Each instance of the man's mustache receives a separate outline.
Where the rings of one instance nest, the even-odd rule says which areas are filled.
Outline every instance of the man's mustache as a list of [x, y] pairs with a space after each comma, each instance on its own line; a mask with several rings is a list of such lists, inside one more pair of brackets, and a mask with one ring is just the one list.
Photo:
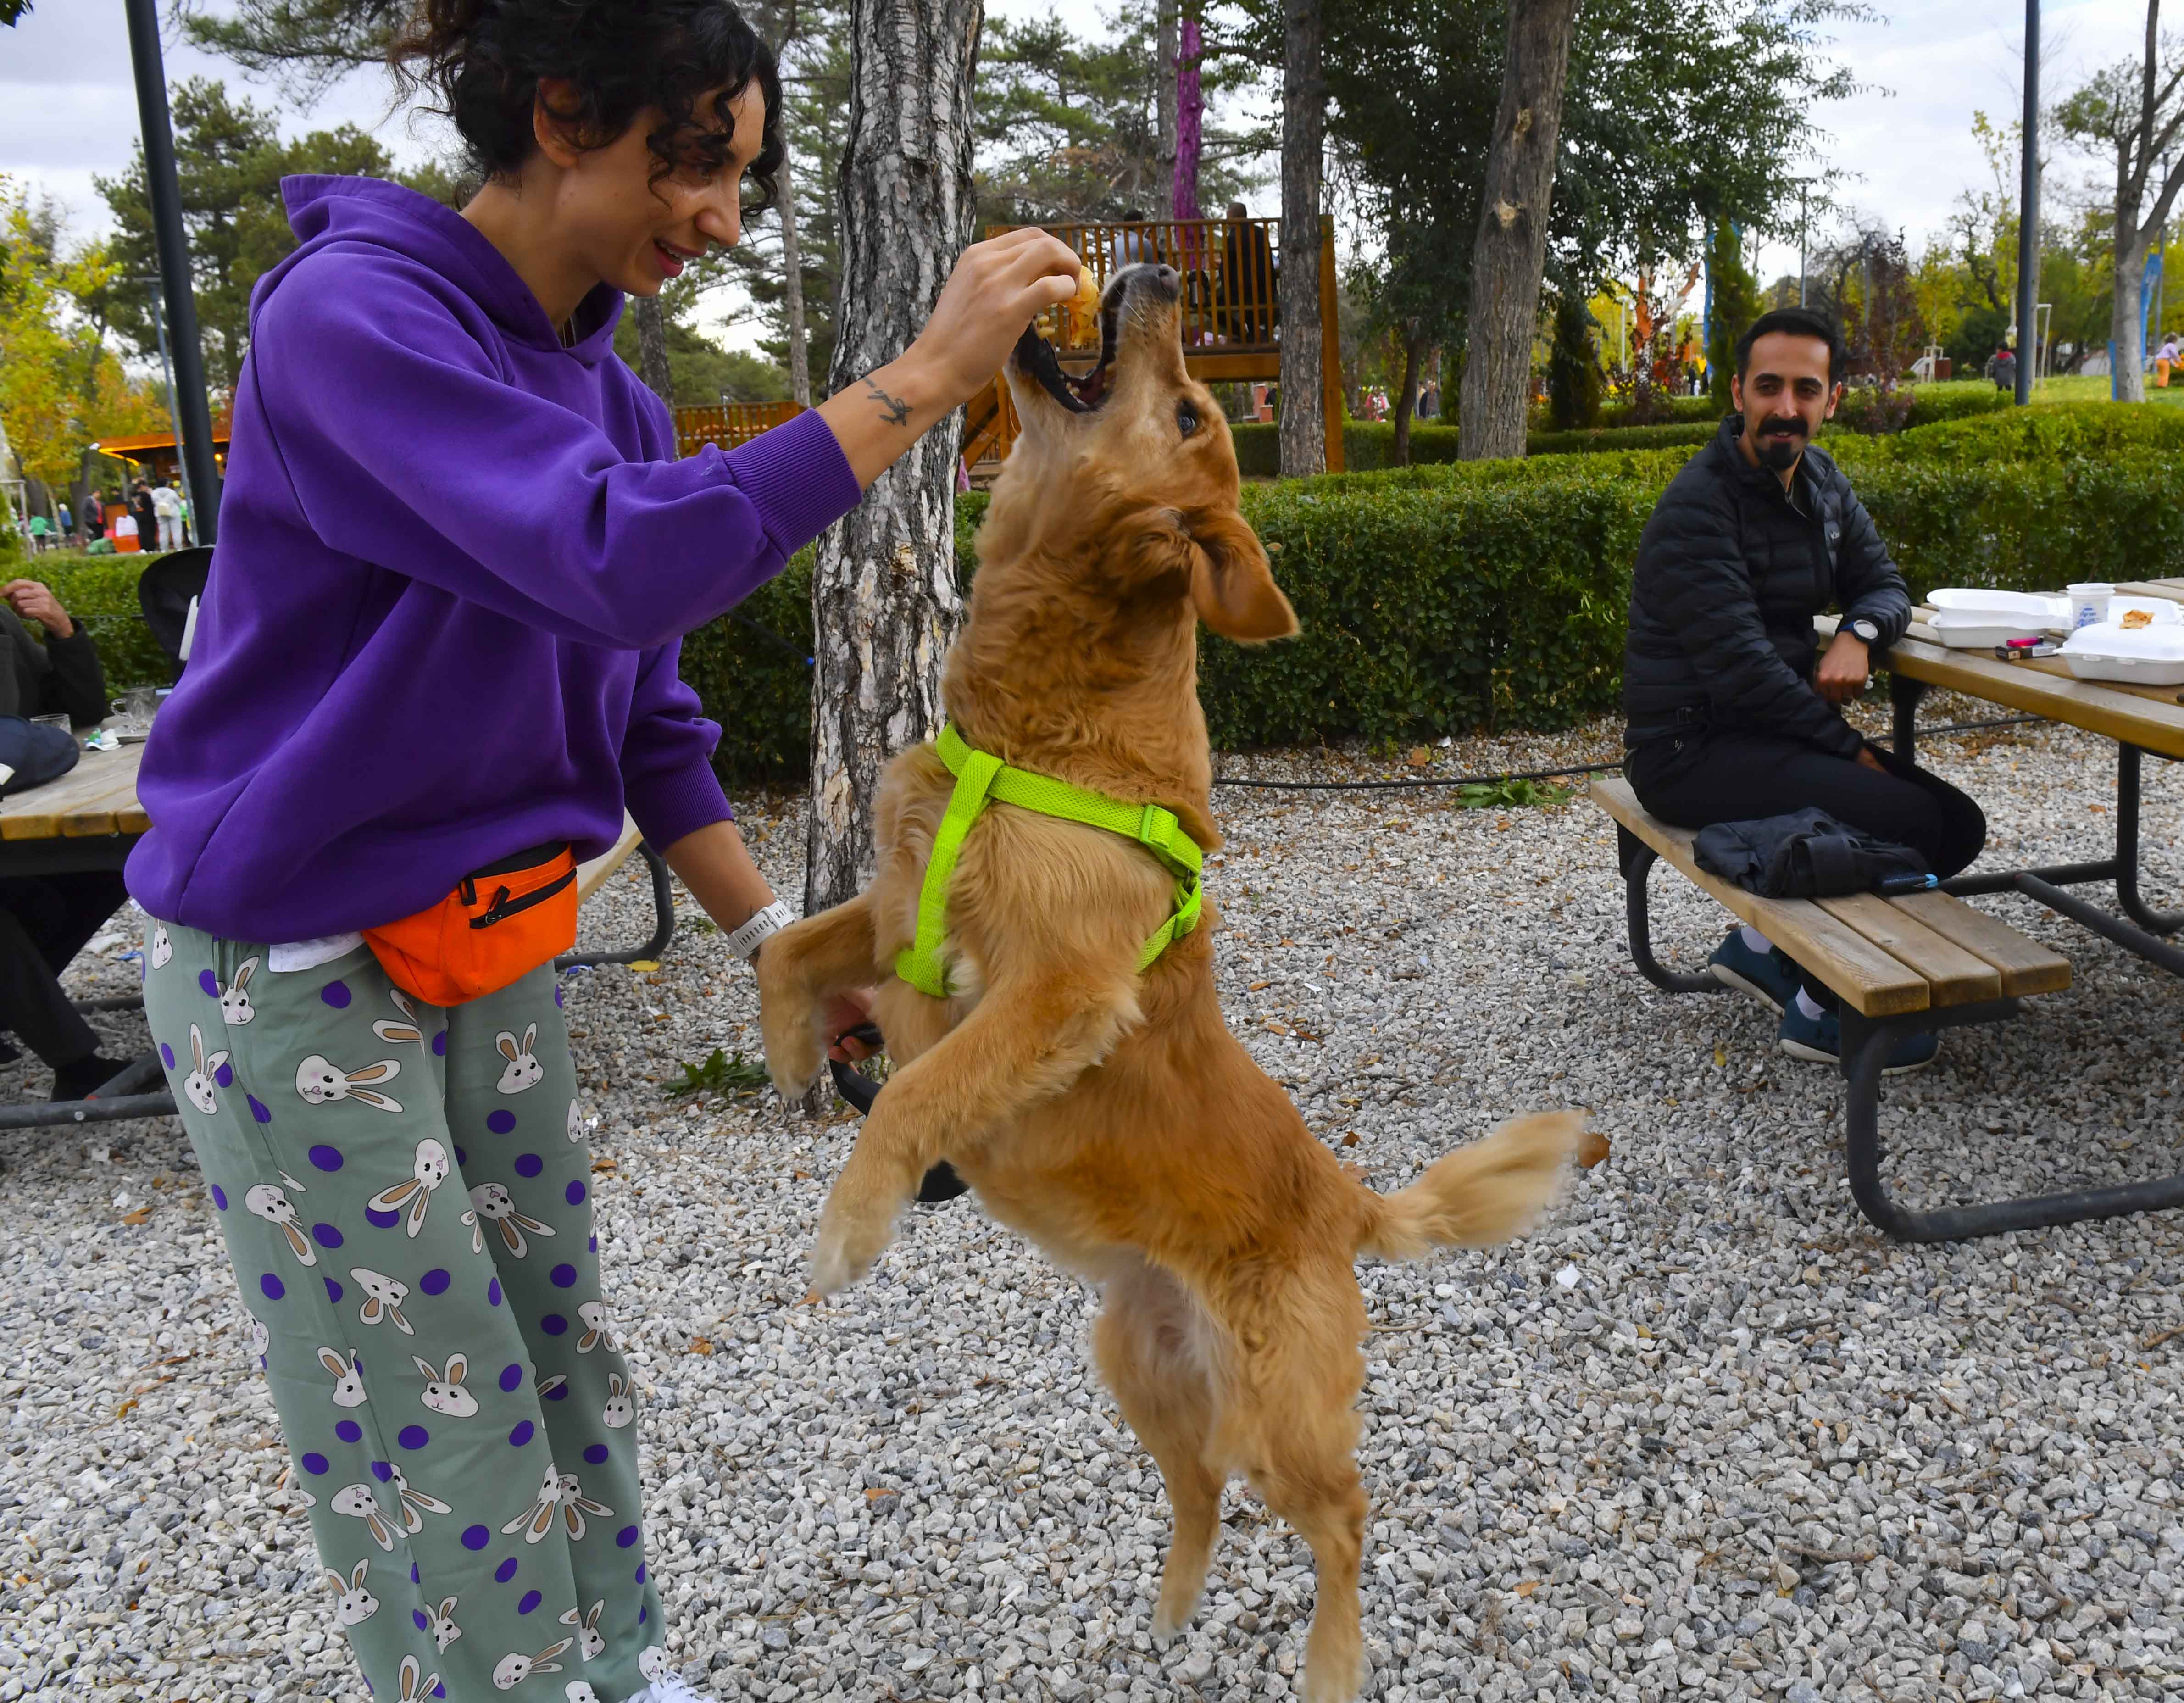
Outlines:
[[1762, 426], [1761, 432], [1762, 436], [1791, 437], [1802, 438], [1808, 434], [1804, 422], [1800, 418], [1786, 420], [1769, 420]]

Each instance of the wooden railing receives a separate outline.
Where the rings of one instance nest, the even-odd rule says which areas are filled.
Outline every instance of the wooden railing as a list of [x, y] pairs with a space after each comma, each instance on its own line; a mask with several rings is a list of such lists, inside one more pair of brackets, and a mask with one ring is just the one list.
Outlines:
[[[1279, 220], [1268, 217], [1238, 220], [1167, 221], [1111, 224], [1056, 224], [1043, 227], [1075, 249], [1102, 290], [1117, 271], [1138, 263], [1169, 264], [1181, 275], [1184, 286], [1184, 342], [1190, 351], [1236, 353], [1275, 350], [1279, 345], [1278, 279], [1282, 252]], [[1067, 359], [1098, 354], [1097, 315], [1079, 315], [1067, 306], [1050, 310], [1040, 330]], [[999, 235], [1013, 226], [989, 226], [988, 236]]]
[[736, 403], [714, 406], [678, 407], [675, 411], [677, 457], [688, 457], [710, 442], [727, 450], [745, 442], [805, 411], [801, 405], [793, 401], [768, 403]]

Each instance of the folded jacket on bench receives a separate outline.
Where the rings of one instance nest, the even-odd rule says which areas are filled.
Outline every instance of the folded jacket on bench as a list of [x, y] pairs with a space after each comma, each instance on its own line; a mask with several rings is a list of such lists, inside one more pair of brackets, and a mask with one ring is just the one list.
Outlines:
[[1927, 861], [1914, 848], [1881, 840], [1815, 808], [1769, 818], [1711, 825], [1698, 831], [1693, 853], [1700, 868], [1765, 897], [1784, 899], [1830, 897], [1872, 891], [1887, 877], [1930, 874]]

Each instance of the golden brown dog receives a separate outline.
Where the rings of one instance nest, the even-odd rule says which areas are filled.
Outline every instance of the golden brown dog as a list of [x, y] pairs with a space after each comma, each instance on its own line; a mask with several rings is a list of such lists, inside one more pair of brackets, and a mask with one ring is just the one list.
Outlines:
[[[1183, 1627], [1201, 1596], [1226, 1477], [1240, 1472], [1312, 1545], [1320, 1583], [1303, 1694], [1314, 1703], [1351, 1698], [1362, 1678], [1357, 1577], [1367, 1505], [1354, 1460], [1366, 1316], [1353, 1268], [1360, 1252], [1394, 1259], [1507, 1239], [1544, 1205], [1580, 1131], [1578, 1114], [1530, 1116], [1435, 1163], [1415, 1185], [1384, 1199], [1351, 1179], [1223, 1025], [1212, 971], [1215, 912], [1139, 975], [1139, 949], [1173, 907], [1174, 879], [1143, 846], [1099, 829], [994, 804], [965, 840], [949, 902], [951, 997], [930, 998], [894, 976], [896, 954], [912, 941], [927, 855], [954, 783], [933, 749], [921, 746], [889, 768], [878, 805], [878, 874], [866, 894], [770, 940], [759, 961], [766, 1056], [781, 1093], [800, 1097], [822, 1065], [820, 1014], [832, 994], [878, 982], [875, 1011], [898, 1064], [826, 1203], [814, 1262], [815, 1286], [832, 1293], [866, 1271], [929, 1165], [949, 1158], [989, 1213], [1102, 1288], [1093, 1343], [1102, 1375], [1162, 1472], [1177, 1522], [1152, 1630], [1164, 1639]], [[967, 740], [1010, 764], [1132, 801], [1165, 803], [1208, 851], [1220, 843], [1209, 809], [1210, 747], [1195, 690], [1195, 623], [1245, 642], [1290, 635], [1295, 619], [1238, 505], [1240, 478], [1225, 421], [1184, 366], [1173, 271], [1146, 265], [1121, 275], [1102, 300], [1103, 362], [1086, 380], [1066, 381], [1047, 347], [1028, 332], [1008, 374], [1024, 429], [994, 491], [967, 623], [948, 663], [946, 705]]]

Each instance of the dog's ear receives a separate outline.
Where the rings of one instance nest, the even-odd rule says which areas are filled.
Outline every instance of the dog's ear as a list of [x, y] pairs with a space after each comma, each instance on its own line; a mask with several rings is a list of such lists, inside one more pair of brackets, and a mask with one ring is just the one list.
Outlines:
[[1290, 603], [1273, 578], [1268, 555], [1256, 534], [1234, 510], [1191, 515], [1185, 522], [1191, 546], [1191, 594], [1200, 616], [1214, 631], [1238, 642], [1262, 642], [1295, 635], [1300, 628]]

